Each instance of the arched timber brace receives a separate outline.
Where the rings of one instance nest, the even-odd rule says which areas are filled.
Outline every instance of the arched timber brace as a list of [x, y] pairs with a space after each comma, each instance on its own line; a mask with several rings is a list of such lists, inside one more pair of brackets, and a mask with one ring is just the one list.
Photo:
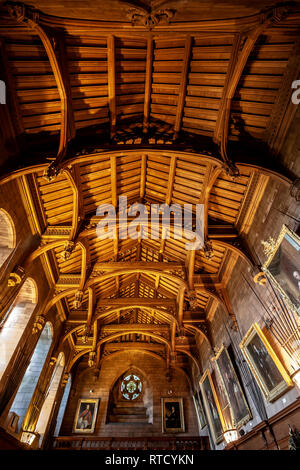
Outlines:
[[61, 104], [61, 124], [59, 148], [56, 159], [56, 164], [59, 164], [66, 154], [68, 140], [75, 135], [73, 130], [70, 136], [70, 127], [68, 123], [70, 114], [69, 108], [71, 100], [71, 96], [67, 92], [64, 78], [62, 73], [61, 66], [58, 59], [52, 37], [48, 34], [44, 28], [39, 25], [39, 16], [37, 12], [29, 8], [23, 4], [21, 5], [17, 5], [9, 4], [8, 8], [11, 15], [18, 23], [24, 23], [39, 36], [43, 44], [49, 60], [59, 93]]

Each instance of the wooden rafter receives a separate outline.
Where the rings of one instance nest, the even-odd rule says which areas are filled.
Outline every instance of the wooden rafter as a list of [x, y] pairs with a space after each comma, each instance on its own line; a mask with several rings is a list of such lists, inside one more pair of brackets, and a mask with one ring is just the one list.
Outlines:
[[183, 61], [183, 66], [181, 75], [179, 91], [177, 108], [174, 127], [174, 139], [177, 139], [179, 131], [180, 131], [186, 94], [187, 85], [188, 79], [188, 75], [190, 59], [192, 46], [192, 36], [188, 35], [185, 42], [184, 56]]
[[115, 48], [115, 39], [113, 35], [107, 36], [107, 51], [108, 73], [108, 94], [110, 117], [110, 135], [112, 140], [115, 136], [116, 132], [116, 121], [117, 117], [116, 110], [116, 71]]
[[231, 104], [237, 87], [250, 55], [257, 40], [267, 27], [275, 23], [280, 22], [285, 12], [275, 8], [264, 20], [259, 26], [257, 26], [249, 33], [240, 53], [239, 52], [241, 45], [241, 38], [240, 33], [236, 35], [232, 50], [230, 62], [227, 74], [226, 85], [223, 90], [223, 94], [219, 111], [217, 123], [215, 128], [214, 137], [215, 142], [219, 143], [221, 156], [226, 164], [230, 161], [227, 155], [227, 146], [231, 108]]
[[143, 200], [145, 196], [146, 181], [147, 163], [147, 156], [146, 154], [142, 154], [141, 161], [141, 169], [140, 188], [140, 199]]
[[46, 52], [48, 59], [50, 63], [52, 72], [54, 76], [60, 98], [61, 106], [61, 116], [60, 137], [59, 148], [57, 154], [56, 163], [59, 163], [66, 154], [68, 138], [68, 97], [62, 72], [53, 44], [52, 38], [38, 22], [38, 17], [31, 9], [23, 5], [21, 9], [16, 6], [10, 5], [8, 7], [12, 17], [17, 20], [18, 23], [25, 23], [34, 32], [40, 37]]
[[[110, 157], [111, 179], [111, 184], [112, 204], [117, 210], [118, 200], [117, 179], [117, 163], [116, 156], [112, 156]], [[117, 262], [118, 254], [118, 231], [116, 231], [114, 235], [113, 243], [114, 245], [114, 257]]]
[[146, 69], [145, 85], [144, 106], [143, 129], [143, 134], [147, 134], [149, 126], [150, 113], [151, 95], [152, 78], [153, 56], [153, 39], [150, 35], [147, 40], [147, 46]]
[[81, 223], [84, 219], [84, 206], [83, 197], [80, 184], [80, 169], [78, 165], [73, 165], [71, 169], [65, 169], [63, 170], [70, 184], [72, 190], [73, 198], [73, 207], [72, 224], [72, 228], [69, 237], [73, 242], [77, 235]]

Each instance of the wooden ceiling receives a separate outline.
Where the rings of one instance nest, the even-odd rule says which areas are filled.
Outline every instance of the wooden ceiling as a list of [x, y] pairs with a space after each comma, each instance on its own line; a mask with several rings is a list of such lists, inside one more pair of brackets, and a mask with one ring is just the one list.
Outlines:
[[[275, 153], [294, 112], [289, 103], [292, 79], [298, 78], [300, 7], [270, 9], [271, 2], [188, 2], [137, 1], [121, 2], [98, 2], [31, 2], [40, 12], [25, 7], [5, 9], [0, 24], [2, 71], [8, 90], [8, 102], [3, 136], [18, 147], [17, 171], [6, 176], [1, 183], [17, 177], [24, 204], [31, 216], [33, 231], [40, 236], [40, 246], [30, 257], [25, 267], [30, 272], [30, 263], [39, 256], [49, 274], [51, 290], [45, 313], [55, 305], [65, 323], [65, 339], [74, 352], [74, 361], [89, 353], [90, 365], [101, 367], [101, 359], [121, 348], [145, 348], [164, 358], [168, 366], [178, 364], [186, 368], [190, 360], [198, 368], [196, 340], [199, 335], [211, 346], [209, 323], [219, 303], [235, 320], [226, 291], [226, 285], [239, 256], [251, 266], [253, 261], [244, 243], [270, 176], [281, 177], [268, 169], [273, 167], [273, 160], [257, 155], [263, 164], [257, 166], [254, 159], [245, 162], [243, 142], [264, 142]], [[160, 232], [158, 239], [99, 239], [96, 234], [98, 205], [105, 203], [111, 204], [118, 210], [118, 196], [127, 196], [129, 205], [135, 202], [167, 204], [205, 204], [204, 226], [205, 244], [202, 250], [186, 251], [185, 240], [163, 239]], [[235, 141], [239, 145], [236, 159], [230, 154], [228, 141]], [[173, 10], [167, 25], [165, 10]], [[128, 10], [138, 9], [133, 17]]]
[[[93, 7], [76, 5], [72, 15], [70, 7], [74, 2], [51, 2], [46, 11], [57, 16], [51, 16], [26, 7], [12, 9], [17, 2], [11, 2], [12, 19], [5, 8], [0, 24], [1, 54], [5, 68], [4, 77], [8, 84], [9, 100], [15, 136], [23, 143], [19, 151], [23, 156], [35, 142], [39, 143], [39, 159], [45, 142], [60, 140], [58, 155], [60, 159], [73, 152], [81, 152], [96, 142], [103, 144], [159, 144], [172, 145], [176, 142], [192, 146], [192, 142], [209, 139], [224, 160], [232, 160], [226, 153], [227, 140], [264, 142], [276, 147], [274, 142], [286, 111], [285, 107], [292, 80], [298, 76], [300, 6], [265, 9], [263, 14], [258, 12], [259, 2], [241, 2], [238, 9], [235, 2], [228, 2], [227, 7], [215, 0], [208, 11], [206, 2], [172, 2], [152, 2], [153, 9], [146, 8], [146, 2], [140, 2], [139, 12], [156, 10], [161, 3], [160, 12], [174, 8], [177, 3], [179, 9], [166, 25], [162, 13], [154, 26], [142, 25], [135, 19], [132, 25], [127, 16], [122, 21], [113, 15], [119, 5], [119, 14], [136, 2], [104, 2], [99, 21], [86, 20], [81, 8], [92, 15]], [[233, 8], [237, 9], [235, 17], [226, 20]], [[48, 156], [53, 156], [53, 148], [47, 145]], [[61, 7], [68, 18], [59, 18]], [[181, 12], [180, 8], [191, 16], [189, 21]], [[46, 5], [38, 0], [35, 5], [41, 8]], [[111, 3], [111, 14], [107, 15], [107, 5]], [[205, 11], [210, 15], [204, 20], [201, 13]], [[196, 9], [201, 20], [195, 21]], [[264, 8], [270, 7], [270, 2], [264, 2]], [[214, 19], [222, 12], [222, 19]]]

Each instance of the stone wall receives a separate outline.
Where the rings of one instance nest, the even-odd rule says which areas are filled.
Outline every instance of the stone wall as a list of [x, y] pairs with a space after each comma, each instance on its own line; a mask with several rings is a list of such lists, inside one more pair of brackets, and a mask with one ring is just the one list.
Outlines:
[[[180, 371], [175, 371], [172, 380], [168, 382], [165, 376], [166, 371], [164, 362], [144, 352], [132, 351], [127, 351], [122, 353], [117, 353], [105, 359], [101, 368], [99, 378], [95, 379], [93, 370], [77, 371], [75, 382], [72, 387], [66, 410], [59, 435], [71, 435], [77, 405], [79, 398], [100, 398], [100, 403], [94, 436], [106, 437], [110, 436], [119, 437], [129, 437], [167, 435], [162, 433], [161, 397], [183, 397], [185, 432], [182, 436], [199, 436], [196, 413], [190, 392], [190, 388], [184, 373]], [[152, 395], [153, 403], [153, 424], [117, 423], [107, 423], [107, 413], [110, 392], [117, 379], [131, 367], [140, 371], [140, 375], [145, 377], [147, 383], [150, 388], [149, 395]]]
[[[266, 328], [265, 319], [267, 315], [264, 306], [268, 308], [276, 303], [275, 297], [270, 289], [254, 283], [253, 278], [253, 272], [241, 257], [237, 262], [226, 288], [230, 299], [231, 305], [239, 326], [239, 331], [235, 333], [232, 329], [232, 322], [227, 313], [222, 306], [218, 307], [211, 322], [211, 328], [214, 348], [219, 349], [223, 344], [227, 347], [233, 343], [238, 349], [241, 340], [253, 323], [257, 322], [263, 330], [288, 372], [292, 372], [289, 361], [280, 347], [276, 342], [273, 335]], [[264, 263], [266, 259], [261, 241], [266, 240], [271, 236], [276, 240], [284, 223], [291, 229], [297, 231], [299, 225], [294, 219], [299, 213], [299, 205], [289, 196], [289, 187], [272, 177], [269, 182], [249, 233], [246, 238], [247, 244], [258, 265]], [[299, 389], [293, 387], [271, 404], [263, 398], [268, 419], [273, 417], [287, 407], [295, 402], [300, 395]], [[262, 422], [252, 400], [247, 384], [243, 383], [253, 418], [242, 428], [246, 434]], [[209, 351], [205, 342], [201, 342], [200, 348], [201, 365], [203, 372], [208, 368], [212, 371], [216, 368], [211, 360], [213, 353]], [[207, 431], [205, 427], [200, 435], [207, 435]], [[216, 447], [220, 449], [225, 447], [224, 442]], [[285, 434], [288, 435], [288, 427]]]

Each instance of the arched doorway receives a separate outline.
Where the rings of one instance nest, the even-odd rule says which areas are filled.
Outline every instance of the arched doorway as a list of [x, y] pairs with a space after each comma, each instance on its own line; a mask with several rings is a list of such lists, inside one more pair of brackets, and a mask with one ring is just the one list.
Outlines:
[[27, 278], [11, 307], [7, 312], [0, 324], [0, 380], [3, 375], [23, 335], [27, 325], [37, 304], [37, 289], [35, 281], [31, 278]]
[[2, 266], [15, 247], [15, 228], [11, 218], [7, 212], [0, 208], [0, 267]]
[[144, 424], [153, 422], [153, 405], [152, 394], [148, 382], [140, 371], [136, 368], [130, 368], [117, 379], [111, 390], [108, 409], [107, 421], [111, 423], [137, 423]]
[[45, 325], [37, 343], [35, 349], [18, 390], [9, 412], [18, 415], [18, 422], [16, 426], [16, 432], [19, 432], [35, 389], [46, 359], [53, 339], [52, 324], [48, 322]]
[[46, 395], [36, 426], [35, 430], [40, 436], [40, 445], [42, 445], [50, 420], [51, 420], [53, 407], [57, 393], [61, 378], [64, 369], [65, 363], [65, 357], [63, 353], [60, 353], [57, 360], [51, 379]]

